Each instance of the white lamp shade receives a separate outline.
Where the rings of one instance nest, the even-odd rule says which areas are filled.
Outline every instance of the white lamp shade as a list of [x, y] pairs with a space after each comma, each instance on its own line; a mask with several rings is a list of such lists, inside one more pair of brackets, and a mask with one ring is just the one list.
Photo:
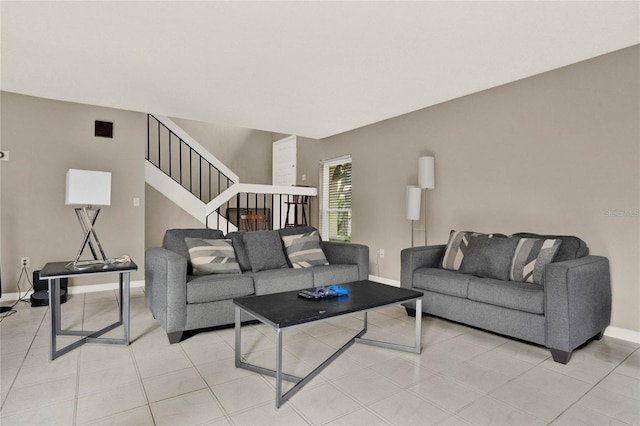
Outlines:
[[111, 172], [82, 170], [78, 169], [69, 169], [66, 175], [65, 205], [89, 205], [106, 206], [110, 205], [111, 191]]
[[419, 175], [418, 177], [419, 187], [423, 189], [431, 189], [435, 188], [435, 176], [434, 157], [429, 156], [419, 157]]
[[406, 214], [407, 220], [420, 220], [421, 195], [421, 188], [411, 185], [406, 187]]

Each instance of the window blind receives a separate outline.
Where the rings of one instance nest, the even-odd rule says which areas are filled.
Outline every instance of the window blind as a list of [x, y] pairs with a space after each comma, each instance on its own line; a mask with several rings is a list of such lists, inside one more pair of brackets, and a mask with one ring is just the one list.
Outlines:
[[321, 218], [320, 227], [321, 235], [326, 239], [332, 241], [351, 241], [351, 218], [352, 196], [352, 162], [350, 154], [321, 162], [321, 210], [320, 214]]

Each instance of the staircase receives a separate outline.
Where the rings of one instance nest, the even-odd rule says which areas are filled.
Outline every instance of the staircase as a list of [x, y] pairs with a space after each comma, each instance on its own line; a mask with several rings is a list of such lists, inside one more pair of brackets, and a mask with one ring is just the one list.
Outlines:
[[271, 229], [278, 229], [295, 223], [291, 211], [287, 217], [287, 206], [296, 201], [304, 200], [306, 211], [310, 212], [311, 197], [317, 197], [317, 188], [240, 183], [239, 177], [196, 141], [168, 117], [148, 114], [145, 172], [145, 181], [206, 226], [212, 228], [219, 229], [226, 233], [240, 229], [240, 216], [244, 214], [267, 214]]

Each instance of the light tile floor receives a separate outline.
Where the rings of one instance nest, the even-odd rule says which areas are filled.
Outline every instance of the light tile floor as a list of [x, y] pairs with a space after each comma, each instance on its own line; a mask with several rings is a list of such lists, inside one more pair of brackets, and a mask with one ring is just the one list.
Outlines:
[[[16, 313], [0, 321], [1, 425], [154, 425], [306, 425], [490, 425], [640, 425], [640, 345], [606, 337], [575, 351], [568, 366], [552, 362], [548, 350], [432, 317], [423, 317], [423, 351], [420, 355], [355, 344], [281, 408], [275, 410], [275, 383], [272, 378], [234, 368], [233, 329], [200, 333], [172, 346], [145, 306], [143, 289], [133, 289], [131, 301], [131, 342], [130, 346], [87, 344], [50, 362], [48, 358], [49, 332], [48, 308], [19, 303]], [[284, 369], [298, 375], [308, 373], [326, 356], [342, 345], [362, 325], [360, 315], [300, 327], [285, 334]], [[63, 327], [90, 329], [114, 321], [118, 302], [114, 291], [73, 295], [63, 306]], [[370, 313], [368, 337], [393, 340], [403, 344], [413, 344], [414, 322], [399, 305]], [[274, 368], [275, 333], [262, 325], [243, 326], [244, 357], [250, 362]], [[122, 329], [111, 331], [115, 337]]]

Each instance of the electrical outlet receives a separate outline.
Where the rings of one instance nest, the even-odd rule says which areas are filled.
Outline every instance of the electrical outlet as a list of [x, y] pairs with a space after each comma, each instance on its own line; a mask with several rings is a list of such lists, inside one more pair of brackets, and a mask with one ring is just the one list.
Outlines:
[[378, 251], [378, 255], [380, 259], [384, 258], [385, 254], [385, 253], [384, 249], [379, 249]]
[[28, 257], [21, 257], [20, 262], [21, 267], [24, 267], [29, 268], [30, 266], [30, 258]]

